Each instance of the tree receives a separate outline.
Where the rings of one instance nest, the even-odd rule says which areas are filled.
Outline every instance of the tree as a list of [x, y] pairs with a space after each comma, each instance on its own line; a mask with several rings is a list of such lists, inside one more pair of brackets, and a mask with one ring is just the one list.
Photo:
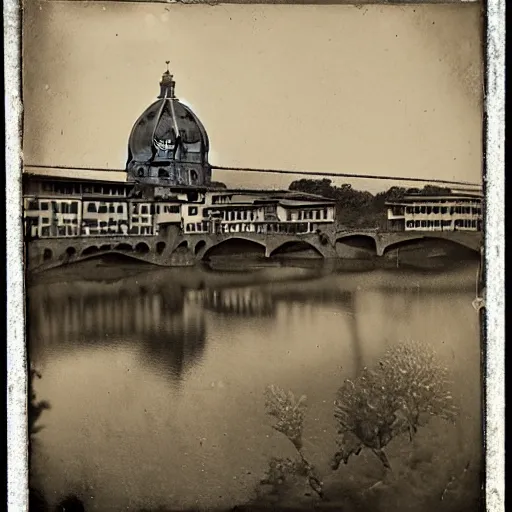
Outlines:
[[411, 440], [420, 425], [426, 423], [430, 417], [437, 416], [453, 422], [457, 414], [447, 379], [447, 369], [440, 364], [431, 348], [420, 343], [404, 343], [389, 349], [374, 368], [365, 368], [354, 381], [347, 380], [339, 390], [335, 405], [335, 417], [338, 427], [338, 450], [334, 457], [332, 467], [337, 470], [342, 460], [345, 464], [352, 455], [357, 455], [364, 447], [373, 451], [386, 468], [391, 468], [384, 449], [390, 441], [401, 434], [408, 433]]
[[313, 466], [306, 458], [303, 448], [302, 433], [306, 407], [306, 395], [302, 395], [298, 400], [291, 391], [287, 393], [278, 387], [271, 385], [266, 389], [266, 404], [267, 414], [277, 421], [272, 425], [275, 430], [283, 434], [293, 445], [298, 455], [298, 459], [273, 457], [270, 461], [266, 476], [260, 483], [270, 485], [274, 487], [282, 484], [289, 480], [303, 479], [309, 494], [311, 489], [323, 500], [323, 483], [317, 475]]
[[351, 184], [345, 183], [339, 186], [333, 185], [330, 179], [302, 179], [294, 181], [290, 184], [289, 190], [298, 191], [319, 195], [330, 199], [334, 199], [336, 207], [336, 215], [339, 224], [345, 227], [374, 228], [380, 228], [386, 224], [386, 202], [401, 201], [406, 194], [436, 195], [451, 193], [450, 189], [430, 185], [426, 185], [423, 189], [392, 186], [387, 190], [374, 195], [367, 191], [361, 191], [353, 188]]

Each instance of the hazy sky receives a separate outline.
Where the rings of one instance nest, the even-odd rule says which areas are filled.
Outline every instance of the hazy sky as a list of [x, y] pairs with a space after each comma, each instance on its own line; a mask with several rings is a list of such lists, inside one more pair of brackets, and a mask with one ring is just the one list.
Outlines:
[[[214, 6], [83, 2], [39, 2], [31, 0], [25, 13], [24, 83], [25, 132], [24, 147], [25, 164], [125, 168], [128, 136], [135, 120], [156, 97], [166, 60], [170, 60], [178, 97], [191, 106], [205, 125], [211, 144], [210, 162], [214, 165], [358, 173], [480, 181], [482, 165], [482, 59], [479, 5], [381, 6], [272, 6], [226, 5]], [[285, 176], [214, 172], [214, 178], [233, 186], [287, 186], [291, 179]], [[356, 187], [378, 189], [392, 185], [361, 180], [352, 182]]]

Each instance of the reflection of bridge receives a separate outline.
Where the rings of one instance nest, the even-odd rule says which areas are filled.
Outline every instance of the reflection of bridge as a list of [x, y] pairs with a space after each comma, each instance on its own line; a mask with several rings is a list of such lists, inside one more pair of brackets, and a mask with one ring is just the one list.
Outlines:
[[115, 343], [134, 343], [141, 346], [141, 357], [151, 364], [162, 364], [171, 369], [172, 375], [179, 377], [184, 370], [198, 359], [204, 349], [205, 337], [205, 328], [204, 321], [199, 311], [186, 306], [183, 301], [169, 301], [163, 294], [156, 292], [127, 294], [119, 290], [111, 291], [108, 286], [101, 285], [92, 290], [75, 293], [71, 290], [66, 294], [55, 292], [51, 285], [41, 290], [29, 290], [28, 297], [29, 341], [36, 351], [46, 346], [59, 345], [59, 351], [78, 347], [103, 346]]
[[275, 303], [270, 295], [259, 292], [257, 289], [248, 287], [244, 288], [209, 289], [199, 290], [189, 290], [186, 297], [190, 301], [198, 304], [206, 310], [213, 311], [217, 313], [235, 316], [270, 316], [274, 314], [275, 310]]
[[42, 270], [109, 254], [123, 255], [145, 262], [163, 266], [173, 266], [192, 265], [198, 260], [207, 259], [215, 255], [232, 256], [239, 251], [245, 254], [250, 253], [265, 258], [274, 258], [288, 256], [293, 252], [326, 259], [350, 257], [345, 250], [347, 246], [362, 246], [368, 251], [379, 257], [383, 256], [388, 252], [405, 244], [420, 243], [426, 240], [438, 240], [457, 245], [472, 251], [480, 252], [483, 237], [481, 232], [385, 232], [373, 230], [334, 230], [323, 233], [313, 233], [300, 235], [243, 233], [211, 234], [180, 234], [176, 232], [170, 232], [157, 236], [106, 236], [38, 239], [29, 242], [28, 257], [29, 269]]

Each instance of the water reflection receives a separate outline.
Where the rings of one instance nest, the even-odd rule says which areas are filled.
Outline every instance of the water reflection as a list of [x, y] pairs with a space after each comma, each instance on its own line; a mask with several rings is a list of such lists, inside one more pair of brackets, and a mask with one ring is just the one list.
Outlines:
[[173, 510], [228, 507], [248, 501], [271, 455], [286, 454], [286, 445], [270, 428], [264, 412], [263, 389], [270, 383], [308, 395], [310, 406], [306, 436], [319, 461], [331, 459], [334, 440], [332, 400], [343, 379], [353, 377], [362, 366], [372, 364], [388, 345], [406, 338], [433, 343], [452, 372], [462, 404], [464, 421], [451, 439], [448, 429], [438, 434], [450, 458], [479, 456], [479, 321], [471, 305], [475, 271], [471, 268], [440, 276], [415, 273], [380, 272], [328, 275], [291, 273], [288, 279], [274, 280], [270, 277], [189, 274], [179, 269], [104, 282], [84, 281], [34, 285], [28, 292], [30, 359], [44, 376], [35, 383], [37, 396], [53, 404], [42, 420], [46, 428], [38, 434], [41, 452], [34, 454], [34, 464], [46, 496], [56, 502], [67, 494], [77, 494], [91, 511], [137, 510], [165, 505]]
[[141, 286], [127, 293], [126, 289], [104, 284], [89, 283], [85, 287], [66, 287], [61, 285], [33, 288], [29, 293], [27, 302], [31, 345], [33, 349], [30, 354], [44, 359], [54, 352], [49, 346], [58, 345], [59, 354], [82, 347], [122, 345], [128, 344], [137, 348], [141, 361], [165, 370], [170, 377], [179, 380], [187, 369], [200, 359], [205, 346], [205, 322], [198, 308], [186, 301], [185, 293], [181, 290], [170, 292], [164, 288], [151, 289]]

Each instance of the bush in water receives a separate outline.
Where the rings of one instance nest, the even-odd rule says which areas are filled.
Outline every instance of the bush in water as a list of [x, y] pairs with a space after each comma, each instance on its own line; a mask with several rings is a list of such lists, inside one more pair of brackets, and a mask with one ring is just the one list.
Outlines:
[[303, 426], [306, 408], [306, 396], [301, 396], [298, 400], [291, 391], [287, 393], [278, 387], [271, 385], [266, 389], [266, 406], [267, 414], [275, 420], [273, 428], [287, 437], [294, 447], [299, 459], [281, 458], [271, 458], [266, 476], [260, 483], [275, 487], [292, 480], [302, 479], [306, 486], [306, 494], [310, 494], [311, 490], [323, 499], [323, 484], [317, 475], [314, 468], [305, 457], [302, 439]]
[[352, 455], [357, 455], [364, 448], [369, 448], [376, 454], [386, 468], [390, 469], [390, 464], [383, 448], [393, 439], [402, 434], [408, 433], [411, 440], [420, 425], [425, 424], [431, 416], [438, 416], [451, 421], [455, 419], [457, 411], [453, 404], [447, 376], [447, 369], [442, 366], [430, 347], [417, 343], [403, 343], [389, 349], [374, 368], [365, 368], [355, 380], [346, 380], [338, 392], [334, 412], [338, 433], [338, 450], [333, 458], [332, 469], [337, 469], [342, 460], [345, 464]]
[[[411, 441], [419, 426], [426, 424], [431, 416], [436, 416], [452, 421], [457, 417], [457, 410], [453, 404], [446, 369], [438, 361], [433, 350], [427, 346], [416, 343], [403, 343], [388, 349], [374, 368], [366, 368], [353, 380], [346, 380], [338, 391], [334, 407], [334, 417], [336, 421], [338, 434], [337, 441], [338, 449], [333, 458], [331, 468], [336, 471], [342, 461], [346, 464], [352, 455], [358, 455], [363, 448], [370, 449], [387, 469], [392, 469], [384, 449], [391, 440], [403, 434], [408, 434]], [[306, 396], [296, 399], [294, 395], [275, 386], [269, 386], [266, 391], [266, 413], [275, 420], [273, 428], [287, 437], [295, 448], [298, 455], [297, 459], [271, 458], [266, 476], [260, 483], [271, 485], [275, 488], [288, 482], [303, 478], [307, 486], [323, 499], [323, 482], [305, 457], [302, 436], [306, 407]]]

